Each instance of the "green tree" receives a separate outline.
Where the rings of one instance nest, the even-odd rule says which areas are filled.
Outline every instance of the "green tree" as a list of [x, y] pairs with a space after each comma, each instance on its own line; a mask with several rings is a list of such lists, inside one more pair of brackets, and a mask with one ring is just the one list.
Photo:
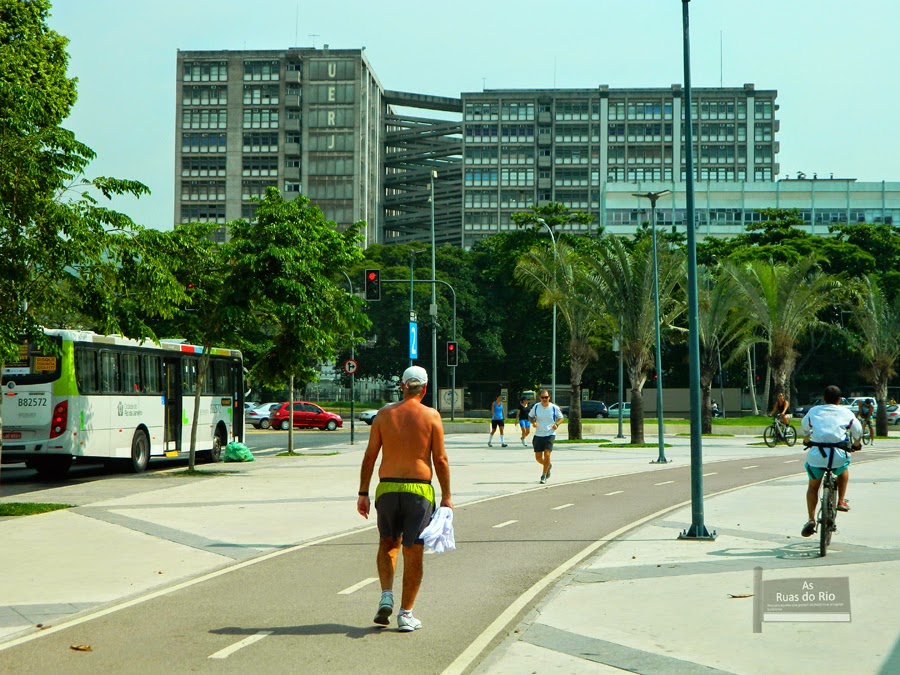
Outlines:
[[[363, 333], [370, 325], [362, 310], [365, 301], [347, 293], [345, 281], [337, 272], [353, 269], [362, 259], [360, 222], [340, 232], [333, 221], [327, 221], [321, 210], [302, 195], [292, 201], [285, 201], [276, 188], [268, 188], [256, 211], [255, 223], [241, 220], [230, 223], [231, 238], [224, 251], [232, 262], [224, 300], [237, 308], [249, 308], [259, 334], [265, 336], [254, 351], [251, 375], [256, 381], [272, 386], [311, 382], [317, 377], [317, 364], [336, 358], [345, 335]], [[288, 448], [292, 452], [292, 433]]]
[[796, 344], [800, 336], [819, 322], [818, 313], [834, 301], [840, 282], [825, 275], [818, 267], [818, 259], [807, 258], [795, 264], [755, 261], [740, 264], [729, 260], [722, 264], [723, 271], [733, 278], [743, 297], [743, 304], [755, 329], [761, 334], [768, 348], [768, 364], [772, 372], [774, 395], [788, 393], [786, 388], [797, 358]]
[[[648, 241], [643, 240], [632, 246], [620, 237], [610, 236], [597, 250], [595, 258], [588, 260], [592, 276], [594, 307], [598, 322], [606, 321], [621, 322], [623, 339], [620, 346], [631, 389], [631, 409], [630, 420], [631, 442], [638, 445], [644, 442], [644, 413], [642, 391], [648, 375], [654, 369], [655, 331], [655, 319], [653, 285], [653, 269], [651, 247]], [[674, 291], [684, 273], [684, 257], [681, 251], [658, 247], [658, 277], [660, 305], [660, 325], [662, 330], [671, 329], [677, 317], [683, 312], [684, 303]]]
[[597, 352], [590, 346], [590, 339], [598, 332], [600, 319], [592, 307], [595, 303], [590, 283], [582, 257], [564, 242], [559, 242], [555, 250], [544, 247], [535, 247], [523, 256], [516, 269], [516, 277], [527, 287], [540, 292], [540, 305], [544, 307], [556, 305], [569, 331], [568, 351], [570, 366], [570, 386], [571, 394], [568, 426], [569, 438], [582, 439], [582, 427], [580, 406], [582, 375], [589, 362], [597, 357]]
[[[115, 312], [119, 292], [129, 282], [160, 275], [138, 302], [148, 313], [167, 314], [183, 294], [151, 251], [141, 249], [135, 237], [142, 230], [127, 217], [102, 204], [118, 195], [142, 196], [149, 189], [135, 181], [100, 177], [89, 180], [82, 175], [95, 154], [62, 125], [76, 99], [75, 80], [67, 77], [66, 39], [46, 27], [50, 4], [45, 0], [0, 0], [0, 262], [0, 364], [15, 356], [22, 336], [39, 343], [43, 340], [41, 325], [48, 316], [82, 315], [102, 329], [141, 337], [149, 335], [151, 330], [121, 303], [119, 313]], [[140, 268], [134, 263], [139, 260], [147, 267]]]
[[853, 315], [855, 323], [859, 330], [859, 335], [851, 338], [853, 344], [863, 356], [866, 366], [863, 371], [863, 375], [874, 387], [877, 404], [876, 421], [876, 433], [881, 436], [887, 436], [887, 389], [890, 379], [896, 375], [896, 364], [900, 354], [900, 297], [889, 300], [881, 287], [870, 276], [863, 279], [863, 286], [859, 304], [854, 310]]

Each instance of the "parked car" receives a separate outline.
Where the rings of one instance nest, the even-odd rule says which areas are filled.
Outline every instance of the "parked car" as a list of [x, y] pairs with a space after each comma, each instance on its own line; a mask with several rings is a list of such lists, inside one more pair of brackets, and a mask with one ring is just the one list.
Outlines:
[[896, 425], [900, 424], [900, 406], [895, 404], [891, 404], [886, 407], [887, 419], [887, 423], [890, 424]]
[[272, 410], [282, 405], [281, 403], [269, 402], [270, 403], [259, 404], [249, 410], [245, 411], [245, 424], [250, 424], [255, 428], [270, 429], [270, 415]]
[[[296, 428], [317, 428], [323, 430], [332, 431], [343, 426], [343, 420], [339, 415], [329, 412], [314, 403], [302, 401], [295, 401], [293, 425]], [[285, 430], [289, 428], [290, 403], [283, 403], [270, 413], [270, 422], [273, 427]]]
[[[581, 402], [581, 416], [583, 419], [594, 418], [609, 418], [609, 410], [605, 403], [601, 401], [587, 400]], [[570, 407], [566, 406], [561, 408], [564, 415], [568, 418]]]
[[[820, 397], [808, 404], [795, 407], [790, 411], [792, 418], [801, 419], [814, 407], [823, 404], [824, 400]], [[850, 405], [849, 399], [842, 397], [839, 405]]]
[[[608, 406], [608, 417], [611, 418], [617, 419], [619, 415], [619, 406], [618, 402]], [[622, 417], [628, 419], [630, 418], [630, 402], [624, 402], [622, 405]]]

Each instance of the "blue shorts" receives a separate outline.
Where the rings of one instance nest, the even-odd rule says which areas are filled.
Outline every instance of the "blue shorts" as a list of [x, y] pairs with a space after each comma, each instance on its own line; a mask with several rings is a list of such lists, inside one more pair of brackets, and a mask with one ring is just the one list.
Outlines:
[[[805, 466], [808, 476], [812, 480], [820, 480], [824, 475], [825, 471], [825, 467], [813, 467], [806, 463]], [[836, 476], [840, 475], [850, 466], [850, 459], [848, 458], [842, 466], [832, 468], [832, 473]]]
[[519, 426], [524, 429], [528, 429], [532, 426], [529, 420], [525, 419], [526, 420], [519, 420]]

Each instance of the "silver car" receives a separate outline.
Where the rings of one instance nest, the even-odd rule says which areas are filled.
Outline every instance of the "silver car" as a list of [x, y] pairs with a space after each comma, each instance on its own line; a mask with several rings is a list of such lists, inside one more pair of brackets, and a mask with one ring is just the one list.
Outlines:
[[269, 429], [271, 425], [269, 419], [271, 411], [280, 406], [280, 403], [270, 403], [272, 402], [259, 405], [245, 412], [245, 424], [251, 425], [255, 428]]

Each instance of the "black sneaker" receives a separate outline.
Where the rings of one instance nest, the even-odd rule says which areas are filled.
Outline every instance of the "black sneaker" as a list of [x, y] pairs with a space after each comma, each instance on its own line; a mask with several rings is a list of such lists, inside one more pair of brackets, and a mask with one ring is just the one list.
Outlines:
[[507, 445], [509, 444], [503, 443], [501, 447], [505, 448], [509, 446]]
[[816, 533], [816, 524], [814, 520], [808, 520], [801, 531], [801, 535], [804, 537], [809, 537]]
[[540, 479], [540, 483], [543, 484], [545, 484], [547, 479], [545, 474], [542, 474]]

